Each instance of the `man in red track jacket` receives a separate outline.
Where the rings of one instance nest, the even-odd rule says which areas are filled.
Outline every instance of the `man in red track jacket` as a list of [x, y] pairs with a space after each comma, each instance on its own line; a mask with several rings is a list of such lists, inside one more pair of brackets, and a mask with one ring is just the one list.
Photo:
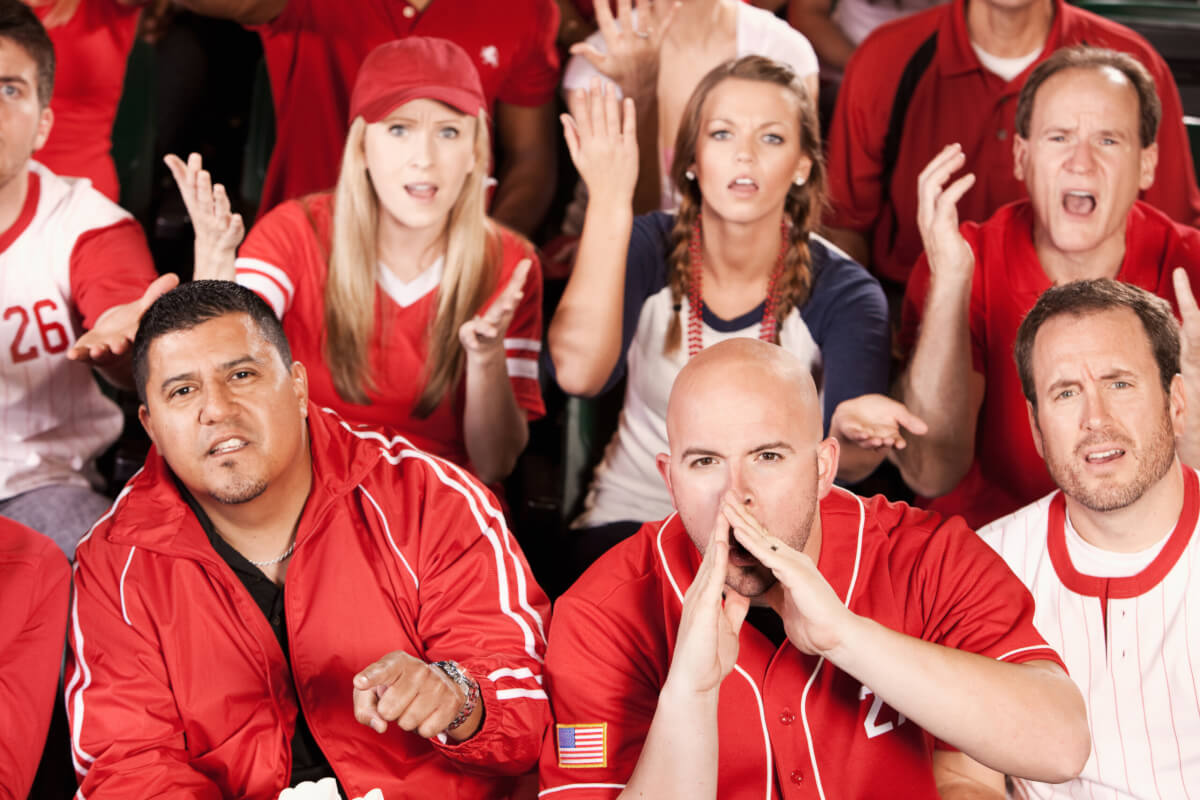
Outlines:
[[273, 798], [293, 782], [333, 775], [351, 797], [380, 786], [386, 797], [504, 797], [512, 782], [498, 777], [528, 771], [535, 762], [548, 713], [540, 675], [548, 607], [489, 492], [456, 466], [308, 404], [305, 367], [292, 361], [278, 320], [256, 295], [233, 284], [201, 281], [165, 294], [143, 317], [134, 347], [135, 379], [143, 400], [139, 413], [156, 449], [78, 550], [67, 693], [76, 769], [86, 798], [159, 796]]

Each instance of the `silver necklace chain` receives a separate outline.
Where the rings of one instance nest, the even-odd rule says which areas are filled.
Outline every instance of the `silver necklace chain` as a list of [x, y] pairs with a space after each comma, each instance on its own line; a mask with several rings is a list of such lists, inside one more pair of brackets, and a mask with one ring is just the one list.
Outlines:
[[247, 559], [248, 562], [257, 567], [271, 566], [279, 563], [291, 556], [294, 550], [296, 542], [294, 537], [291, 544], [283, 554], [273, 559], [262, 561], [256, 561]]

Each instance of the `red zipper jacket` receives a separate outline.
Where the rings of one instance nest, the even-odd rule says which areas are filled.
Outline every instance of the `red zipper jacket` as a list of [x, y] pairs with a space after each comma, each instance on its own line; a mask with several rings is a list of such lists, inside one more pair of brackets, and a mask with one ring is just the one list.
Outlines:
[[[496, 776], [520, 774], [534, 766], [549, 713], [540, 673], [549, 608], [492, 496], [462, 469], [367, 428], [350, 426], [330, 411], [309, 410], [314, 478], [286, 578], [285, 600], [291, 671], [267, 621], [238, 578], [212, 548], [196, 517], [181, 498], [161, 457], [155, 452], [81, 544], [76, 561], [66, 693], [75, 765], [84, 798], [199, 797], [275, 798], [288, 784], [297, 704], [345, 790], [353, 797], [379, 786], [388, 800], [409, 797], [504, 797], [510, 782]], [[392, 724], [382, 736], [354, 720], [351, 677], [385, 654], [399, 648], [427, 661], [454, 659], [480, 683], [485, 721], [474, 737], [458, 745], [423, 739]]]

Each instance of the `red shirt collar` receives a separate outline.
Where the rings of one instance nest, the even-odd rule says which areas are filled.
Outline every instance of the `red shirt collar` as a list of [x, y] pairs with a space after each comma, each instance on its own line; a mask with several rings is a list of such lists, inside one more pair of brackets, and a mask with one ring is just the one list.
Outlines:
[[25, 201], [19, 216], [9, 228], [0, 234], [0, 253], [5, 252], [29, 226], [35, 215], [40, 195], [40, 176], [31, 169], [27, 172], [28, 178], [28, 183]]
[[1065, 534], [1065, 497], [1061, 491], [1056, 493], [1050, 504], [1047, 534], [1048, 551], [1057, 575], [1067, 589], [1078, 594], [1106, 599], [1125, 599], [1139, 596], [1151, 590], [1166, 577], [1186, 549], [1200, 516], [1200, 479], [1195, 471], [1182, 466], [1184, 482], [1184, 502], [1177, 525], [1157, 557], [1142, 572], [1126, 577], [1109, 578], [1086, 575], [1076, 570], [1068, 555]]

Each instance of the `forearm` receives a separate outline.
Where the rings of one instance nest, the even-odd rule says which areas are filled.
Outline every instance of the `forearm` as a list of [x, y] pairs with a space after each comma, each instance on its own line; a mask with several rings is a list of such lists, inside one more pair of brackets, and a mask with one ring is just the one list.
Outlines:
[[486, 485], [503, 479], [510, 474], [528, 439], [528, 425], [524, 412], [518, 404], [507, 372], [505, 352], [501, 346], [497, 351], [478, 355], [468, 354], [465, 379], [465, 397], [463, 427], [466, 451], [476, 474]]
[[557, 152], [553, 147], [543, 152], [522, 152], [505, 165], [499, 177], [490, 215], [499, 222], [529, 237], [535, 233], [553, 199], [557, 164]]
[[548, 343], [559, 385], [569, 394], [590, 396], [599, 392], [619, 359], [622, 335], [626, 259], [634, 218], [627, 198], [612, 199], [593, 194], [589, 199], [584, 226], [571, 276], [548, 329]]
[[699, 695], [678, 690], [668, 678], [662, 692], [637, 765], [619, 798], [641, 798], [693, 800], [716, 799], [719, 755], [718, 716], [719, 688]]
[[831, 18], [827, 10], [823, 12], [806, 8], [802, 3], [793, 3], [788, 14], [789, 23], [808, 38], [822, 63], [843, 70], [854, 51], [855, 46]]
[[927, 642], [889, 629], [865, 617], [853, 616], [836, 647], [825, 654], [828, 660], [872, 690], [880, 698], [934, 736], [950, 744], [985, 765], [1000, 772], [1052, 783], [1071, 779], [1081, 770], [1091, 749], [1086, 710], [1078, 689], [1065, 673], [1053, 663], [1012, 664]]
[[635, 101], [637, 113], [637, 131], [639, 152], [638, 177], [633, 199], [633, 209], [635, 214], [648, 213], [660, 209], [662, 198], [662, 180], [658, 141], [658, 116], [657, 89], [652, 87], [643, 97], [639, 96]]
[[906, 449], [890, 451], [889, 457], [899, 468], [906, 483], [917, 492], [926, 496], [936, 496], [946, 493], [965, 475], [972, 461], [978, 405], [972, 401], [972, 366], [969, 324], [970, 283], [944, 286], [935, 279], [931, 283], [917, 342], [912, 358], [897, 387], [898, 398], [914, 414], [928, 423], [929, 429], [925, 435], [908, 437]]

